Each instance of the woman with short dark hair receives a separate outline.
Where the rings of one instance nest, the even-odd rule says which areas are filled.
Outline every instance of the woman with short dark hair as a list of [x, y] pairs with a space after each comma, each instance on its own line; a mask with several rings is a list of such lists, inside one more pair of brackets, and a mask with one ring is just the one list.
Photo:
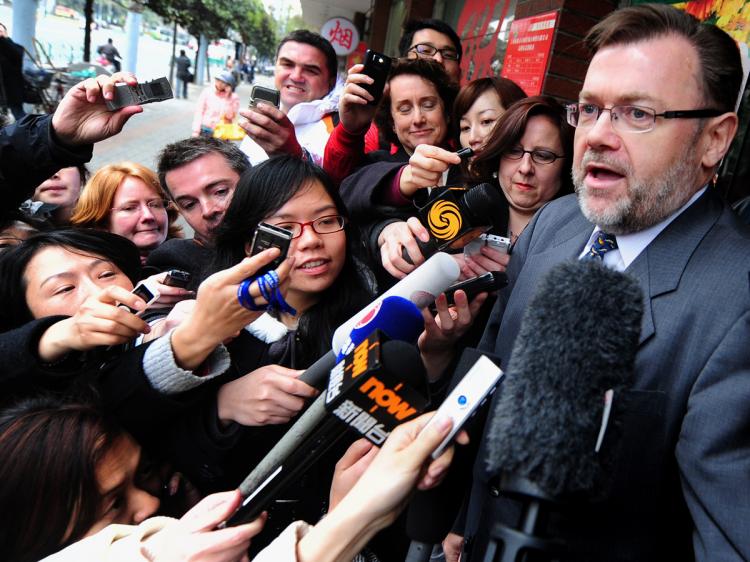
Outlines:
[[474, 158], [483, 150], [485, 143], [491, 134], [500, 116], [514, 103], [526, 97], [522, 89], [512, 80], [502, 77], [487, 77], [474, 80], [461, 89], [454, 103], [453, 110], [453, 122], [457, 128], [459, 141], [463, 148], [471, 148], [474, 154]]
[[[468, 174], [472, 182], [483, 182], [498, 185], [509, 205], [503, 209], [503, 216], [497, 221], [498, 229], [494, 234], [509, 238], [512, 245], [539, 208], [550, 200], [572, 192], [571, 174], [573, 130], [567, 122], [565, 108], [553, 98], [546, 96], [534, 96], [517, 101], [500, 117], [482, 151], [468, 166]], [[463, 271], [465, 275], [479, 275], [506, 266], [508, 259], [507, 253], [485, 245], [477, 253], [464, 256]]]
[[501, 116], [482, 153], [472, 162], [471, 171], [472, 179], [478, 182], [496, 182], [503, 192], [510, 206], [508, 235], [514, 241], [521, 233], [537, 209], [549, 200], [573, 192], [571, 171], [573, 151], [573, 129], [567, 122], [566, 109], [553, 98], [548, 96], [534, 96], [518, 101]]
[[[404, 221], [417, 214], [411, 200], [423, 188], [454, 183], [459, 172], [460, 159], [454, 152], [456, 144], [451, 134], [451, 111], [457, 90], [439, 63], [426, 59], [410, 59], [399, 62], [392, 67], [384, 95], [379, 104], [375, 120], [379, 130], [396, 150], [391, 152], [383, 150], [370, 153], [365, 156], [365, 165], [341, 182], [341, 194], [354, 220], [365, 226], [366, 242], [374, 263], [380, 263], [385, 271], [377, 270], [379, 282], [386, 287], [412, 270], [423, 261], [421, 253], [415, 248], [413, 265], [401, 259], [401, 247], [411, 243], [420, 232], [413, 232]], [[358, 97], [365, 104], [364, 91], [359, 84], [364, 75], [350, 74], [342, 101], [348, 94]]]

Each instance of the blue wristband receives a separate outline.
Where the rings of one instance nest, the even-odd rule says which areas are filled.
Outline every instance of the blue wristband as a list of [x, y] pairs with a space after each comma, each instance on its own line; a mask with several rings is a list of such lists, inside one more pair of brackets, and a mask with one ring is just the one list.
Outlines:
[[249, 310], [254, 312], [267, 310], [267, 306], [265, 305], [257, 306], [249, 293], [249, 289], [254, 279], [250, 278], [245, 280], [238, 286], [237, 297], [240, 305]]

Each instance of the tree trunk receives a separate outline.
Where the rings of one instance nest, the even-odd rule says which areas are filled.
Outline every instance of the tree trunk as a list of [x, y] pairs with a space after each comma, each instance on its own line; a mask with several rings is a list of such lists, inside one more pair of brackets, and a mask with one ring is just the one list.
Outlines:
[[85, 0], [84, 10], [85, 22], [84, 35], [83, 58], [84, 62], [90, 62], [91, 58], [91, 26], [93, 22], [93, 14], [94, 0]]
[[176, 19], [173, 24], [172, 54], [171, 58], [169, 74], [169, 80], [170, 84], [174, 84], [174, 72], [176, 52], [177, 33], [178, 29], [177, 22]]

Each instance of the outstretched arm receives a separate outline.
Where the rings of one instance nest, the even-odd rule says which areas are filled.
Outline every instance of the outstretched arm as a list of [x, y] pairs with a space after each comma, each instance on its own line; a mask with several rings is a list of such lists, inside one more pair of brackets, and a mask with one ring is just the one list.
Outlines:
[[68, 147], [73, 147], [95, 143], [118, 134], [129, 119], [134, 115], [143, 111], [142, 106], [128, 106], [112, 112], [106, 107], [106, 101], [114, 98], [115, 84], [124, 82], [129, 85], [137, 85], [137, 79], [132, 73], [122, 72], [111, 75], [87, 79], [71, 88], [60, 103], [52, 118], [52, 132], [62, 144]]

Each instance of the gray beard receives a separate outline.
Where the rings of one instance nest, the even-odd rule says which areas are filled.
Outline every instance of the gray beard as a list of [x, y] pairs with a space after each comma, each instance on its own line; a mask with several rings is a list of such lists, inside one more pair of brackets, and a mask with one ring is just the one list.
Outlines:
[[[579, 169], [574, 166], [572, 177], [581, 210], [586, 218], [606, 232], [616, 235], [627, 234], [642, 231], [663, 221], [688, 201], [695, 191], [692, 187], [697, 170], [691, 164], [688, 157], [691, 153], [691, 144], [686, 144], [686, 149], [661, 175], [651, 178], [638, 178], [631, 165], [625, 166], [603, 153], [591, 149], [587, 150]], [[627, 196], [612, 203], [606, 210], [600, 211], [594, 210], [589, 204], [589, 196], [584, 181], [586, 164], [598, 162], [609, 165], [624, 175], [627, 182]]]

